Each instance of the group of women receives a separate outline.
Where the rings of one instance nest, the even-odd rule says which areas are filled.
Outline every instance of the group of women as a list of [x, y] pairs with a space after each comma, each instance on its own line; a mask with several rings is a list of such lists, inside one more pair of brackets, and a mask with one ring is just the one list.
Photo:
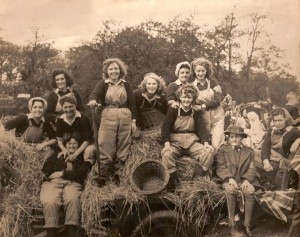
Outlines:
[[[222, 90], [213, 75], [213, 67], [211, 62], [204, 58], [198, 58], [190, 63], [186, 61], [177, 64], [175, 70], [176, 80], [166, 87], [165, 82], [161, 77], [154, 73], [147, 73], [138, 88], [135, 92], [126, 78], [127, 71], [125, 64], [118, 58], [109, 58], [103, 62], [103, 80], [99, 80], [89, 98], [88, 106], [92, 107], [101, 106], [100, 126], [98, 133], [99, 157], [100, 157], [99, 186], [104, 186], [109, 178], [117, 183], [121, 182], [121, 171], [128, 159], [133, 134], [146, 128], [143, 117], [143, 111], [150, 109], [156, 110], [165, 115], [161, 130], [162, 139], [164, 147], [161, 153], [163, 163], [170, 173], [170, 182], [168, 187], [172, 190], [176, 188], [178, 184], [176, 161], [183, 155], [188, 155], [197, 162], [193, 178], [210, 177], [215, 156], [218, 161], [216, 165], [216, 174], [223, 183], [225, 190], [234, 195], [227, 195], [231, 228], [230, 235], [235, 228], [233, 220], [236, 202], [236, 193], [241, 189], [248, 192], [249, 196], [248, 214], [245, 224], [245, 234], [251, 237], [250, 223], [254, 200], [253, 196], [256, 178], [253, 153], [250, 149], [242, 145], [243, 138], [247, 136], [242, 128], [236, 127], [230, 127], [224, 134], [224, 110], [220, 107]], [[41, 190], [41, 201], [44, 207], [45, 223], [48, 237], [57, 235], [57, 228], [59, 224], [59, 209], [64, 204], [66, 212], [65, 224], [69, 236], [76, 236], [80, 218], [80, 197], [84, 180], [95, 161], [95, 148], [92, 144], [93, 134], [89, 120], [84, 113], [84, 104], [78, 92], [71, 87], [73, 82], [68, 73], [63, 70], [55, 70], [52, 75], [52, 82], [53, 90], [49, 94], [47, 100], [37, 97], [30, 99], [29, 104], [30, 114], [22, 114], [6, 122], [3, 126], [8, 130], [15, 128], [16, 136], [29, 143], [37, 144], [35, 149], [42, 150], [48, 146], [52, 147], [46, 156], [43, 166], [44, 180]], [[266, 171], [271, 171], [272, 167], [267, 158], [269, 153], [263, 152], [264, 167]], [[275, 133], [271, 133], [268, 137], [277, 141], [274, 147], [280, 146], [280, 139], [275, 139]], [[276, 118], [282, 115], [285, 119], [287, 115], [278, 113], [273, 116], [275, 126], [278, 131]], [[272, 142], [266, 140], [264, 151], [273, 148]], [[223, 146], [225, 133], [230, 137], [227, 147]], [[296, 144], [291, 147], [292, 152], [297, 149]], [[290, 147], [285, 150], [290, 151]]]

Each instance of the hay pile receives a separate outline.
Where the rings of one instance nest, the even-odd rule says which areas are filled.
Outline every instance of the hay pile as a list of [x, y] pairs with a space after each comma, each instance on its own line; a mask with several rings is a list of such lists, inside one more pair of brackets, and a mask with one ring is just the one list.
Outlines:
[[81, 197], [82, 207], [82, 225], [87, 232], [91, 235], [94, 231], [101, 230], [106, 231], [104, 224], [103, 224], [107, 217], [103, 210], [109, 207], [112, 212], [117, 201], [121, 201], [123, 207], [129, 207], [128, 213], [123, 213], [125, 216], [131, 212], [134, 206], [144, 202], [147, 206], [147, 200], [146, 196], [135, 192], [130, 185], [129, 178], [131, 173], [135, 166], [136, 166], [146, 159], [151, 159], [160, 160], [160, 153], [162, 149], [162, 145], [160, 143], [159, 133], [152, 133], [158, 135], [154, 136], [144, 136], [138, 140], [134, 140], [131, 149], [131, 154], [122, 172], [120, 184], [118, 188], [114, 183], [110, 182], [104, 188], [98, 188], [95, 184], [94, 180], [98, 177], [98, 165], [94, 166], [87, 179], [84, 191]]
[[221, 187], [214, 182], [206, 178], [202, 178], [194, 181], [183, 181], [180, 186], [175, 193], [170, 193], [166, 194], [165, 198], [175, 204], [177, 213], [181, 220], [181, 222], [196, 227], [198, 231], [202, 231], [203, 229], [208, 223], [210, 216], [208, 215], [212, 214], [212, 211], [216, 211], [224, 205], [225, 201], [225, 194]]
[[0, 236], [31, 236], [31, 229], [29, 226], [32, 219], [31, 211], [37, 207], [39, 202], [39, 195], [42, 178], [41, 168], [42, 166], [42, 161], [40, 156], [35, 152], [33, 148], [20, 141], [16, 140], [13, 134], [0, 131], [0, 159], [2, 166], [0, 171], [2, 175], [2, 180], [0, 202]]

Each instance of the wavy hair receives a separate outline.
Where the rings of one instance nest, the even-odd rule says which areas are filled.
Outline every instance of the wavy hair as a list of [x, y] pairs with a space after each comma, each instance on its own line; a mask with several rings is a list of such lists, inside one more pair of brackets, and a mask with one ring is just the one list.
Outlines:
[[124, 62], [121, 60], [117, 58], [108, 58], [110, 59], [106, 59], [103, 63], [103, 76], [104, 80], [108, 79], [109, 78], [108, 73], [108, 68], [112, 63], [116, 63], [118, 66], [120, 70], [120, 75], [119, 79], [124, 79], [126, 77], [127, 73], [127, 68]]
[[79, 133], [75, 131], [76, 132], [69, 133], [65, 133], [62, 139], [62, 142], [64, 145], [72, 139], [75, 139], [78, 143], [79, 145], [79, 147], [82, 142], [81, 136], [80, 133]]
[[166, 85], [166, 84], [163, 78], [152, 72], [145, 74], [144, 78], [140, 85], [138, 86], [141, 90], [142, 93], [144, 93], [148, 90], [146, 88], [147, 80], [150, 79], [150, 78], [155, 80], [158, 86], [157, 91], [155, 93], [159, 95], [163, 95], [165, 93]]
[[57, 86], [55, 78], [58, 75], [63, 74], [66, 80], [66, 86], [68, 87], [73, 85], [73, 79], [71, 77], [65, 70], [61, 69], [55, 69], [54, 71], [53, 69], [51, 80], [51, 84], [52, 88], [56, 89], [57, 87]]
[[212, 62], [202, 57], [200, 58], [198, 58], [194, 60], [191, 64], [192, 72], [194, 78], [196, 78], [195, 69], [197, 65], [205, 66], [203, 67], [205, 68], [207, 72], [206, 73], [206, 78], [210, 80], [212, 77], [213, 79], [214, 68]]
[[194, 103], [198, 96], [198, 92], [199, 93], [197, 88], [191, 83], [186, 83], [188, 84], [185, 84], [176, 91], [176, 95], [178, 99], [179, 101], [179, 99], [182, 95], [184, 92], [184, 94], [188, 94], [192, 95], [193, 99], [192, 103]]

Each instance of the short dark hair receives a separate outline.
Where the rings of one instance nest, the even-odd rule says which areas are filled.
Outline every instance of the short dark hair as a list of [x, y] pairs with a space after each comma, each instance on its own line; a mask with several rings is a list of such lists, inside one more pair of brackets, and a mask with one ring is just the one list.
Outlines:
[[82, 142], [81, 140], [82, 140], [80, 135], [79, 133], [75, 131], [76, 132], [69, 133], [65, 133], [63, 136], [62, 141], [64, 145], [72, 139], [74, 139], [78, 142], [79, 146]]
[[57, 88], [56, 82], [55, 78], [57, 75], [64, 74], [64, 76], [66, 80], [66, 86], [68, 87], [73, 85], [73, 80], [69, 74], [63, 69], [55, 69], [55, 71], [54, 69], [52, 73], [51, 84], [52, 88]]

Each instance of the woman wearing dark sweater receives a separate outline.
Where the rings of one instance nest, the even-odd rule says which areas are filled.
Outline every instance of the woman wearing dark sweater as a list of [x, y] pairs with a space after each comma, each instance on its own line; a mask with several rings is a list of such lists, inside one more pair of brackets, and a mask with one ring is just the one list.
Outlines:
[[102, 176], [100, 179], [99, 186], [105, 185], [108, 177], [112, 175], [115, 179], [116, 183], [118, 183], [121, 169], [124, 165], [129, 155], [132, 137], [132, 133], [136, 132], [136, 108], [132, 90], [130, 84], [124, 79], [127, 73], [125, 65], [120, 59], [115, 58], [111, 58], [103, 61], [103, 80], [99, 81], [90, 96], [90, 102], [87, 104], [92, 107], [99, 105], [103, 107], [101, 114], [101, 118], [98, 139], [101, 166], [100, 175]]
[[59, 69], [52, 71], [51, 85], [54, 90], [49, 93], [47, 99], [48, 107], [47, 105], [47, 109], [45, 112], [45, 116], [51, 123], [55, 124], [56, 119], [60, 116], [63, 112], [62, 108], [59, 102], [59, 99], [63, 96], [70, 93], [73, 93], [75, 97], [77, 102], [77, 107], [75, 108], [79, 111], [84, 112], [85, 108], [81, 97], [78, 91], [75, 90], [70, 87], [73, 85], [73, 81], [71, 77], [66, 71]]
[[[283, 108], [279, 108], [272, 111], [271, 115], [275, 128], [269, 130], [266, 135], [262, 144], [261, 157], [264, 169], [267, 172], [271, 172], [271, 178], [270, 182], [274, 182], [273, 175], [275, 175], [280, 166], [280, 164], [287, 160], [290, 155], [294, 155], [298, 149], [300, 144], [300, 130], [292, 126], [293, 120], [291, 116], [287, 110]], [[297, 173], [292, 168], [291, 175], [293, 179], [298, 179]], [[293, 164], [293, 158], [290, 163]]]
[[[59, 224], [59, 211], [61, 206], [64, 205], [65, 213], [65, 221], [68, 237], [74, 237], [78, 236], [78, 226], [80, 222], [81, 209], [80, 198], [82, 193], [83, 185], [88, 173], [92, 167], [92, 163], [88, 160], [85, 161], [82, 154], [72, 161], [67, 161], [56, 153], [54, 153], [46, 159], [41, 170], [44, 174], [44, 180], [41, 188], [40, 199], [43, 206], [45, 221], [45, 227], [47, 231], [47, 237], [53, 237], [57, 236]], [[70, 154], [73, 154], [78, 148], [81, 141], [79, 133], [64, 134], [63, 142]]]
[[138, 89], [133, 92], [137, 109], [137, 125], [142, 131], [152, 125], [147, 123], [146, 119], [143, 114], [148, 110], [156, 110], [165, 115], [168, 109], [167, 101], [164, 93], [165, 91], [165, 83], [163, 79], [156, 74], [151, 72], [146, 74]]
[[161, 153], [162, 155], [162, 163], [168, 168], [170, 175], [170, 187], [175, 189], [178, 184], [176, 164], [176, 160], [185, 155], [190, 156], [191, 158], [196, 160], [201, 171], [197, 170], [204, 175], [206, 175], [211, 167], [213, 160], [213, 149], [209, 144], [209, 134], [204, 124], [201, 120], [201, 111], [193, 111], [192, 105], [196, 98], [198, 91], [193, 85], [188, 83], [180, 88], [176, 93], [180, 103], [178, 108], [169, 108], [161, 130], [162, 139], [165, 145]]

